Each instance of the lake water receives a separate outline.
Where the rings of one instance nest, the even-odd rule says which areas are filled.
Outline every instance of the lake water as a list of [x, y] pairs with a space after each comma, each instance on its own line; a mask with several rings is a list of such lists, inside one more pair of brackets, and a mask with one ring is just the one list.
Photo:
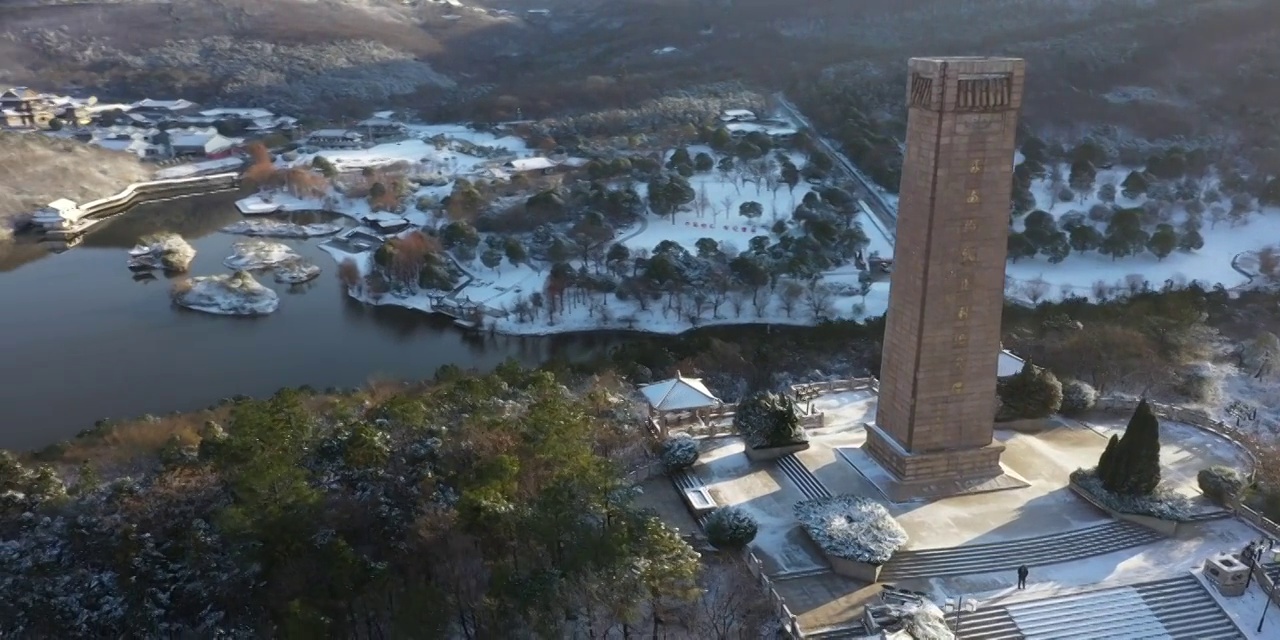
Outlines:
[[267, 395], [282, 387], [309, 384], [317, 388], [357, 386], [375, 377], [414, 379], [429, 377], [443, 364], [488, 370], [510, 357], [532, 367], [552, 356], [582, 357], [618, 342], [617, 336], [579, 334], [544, 338], [467, 335], [445, 319], [394, 307], [368, 307], [346, 297], [335, 277], [335, 262], [317, 247], [320, 240], [281, 240], [325, 270], [316, 281], [296, 287], [275, 283], [269, 272], [256, 277], [281, 295], [280, 310], [266, 317], [247, 318], [215, 316], [175, 307], [168, 296], [172, 281], [161, 275], [151, 281], [137, 281], [126, 266], [127, 252], [144, 235], [164, 230], [179, 232], [198, 250], [189, 275], [227, 274], [222, 262], [234, 242], [246, 239], [217, 231], [242, 217], [232, 203], [243, 194], [227, 193], [144, 205], [95, 227], [78, 247], [58, 255], [37, 244], [0, 245], [0, 361], [4, 374], [0, 390], [0, 448], [34, 449], [74, 435], [105, 416], [118, 419], [202, 408], [235, 394]]

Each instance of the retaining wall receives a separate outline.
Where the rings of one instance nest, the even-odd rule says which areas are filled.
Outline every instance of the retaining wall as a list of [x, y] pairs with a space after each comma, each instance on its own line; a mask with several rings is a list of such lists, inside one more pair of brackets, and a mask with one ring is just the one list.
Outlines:
[[141, 202], [184, 195], [193, 195], [226, 188], [233, 188], [239, 185], [240, 174], [231, 172], [213, 175], [150, 181], [131, 184], [117, 194], [88, 202], [78, 206], [81, 214], [77, 219], [63, 228], [72, 228], [118, 214]]

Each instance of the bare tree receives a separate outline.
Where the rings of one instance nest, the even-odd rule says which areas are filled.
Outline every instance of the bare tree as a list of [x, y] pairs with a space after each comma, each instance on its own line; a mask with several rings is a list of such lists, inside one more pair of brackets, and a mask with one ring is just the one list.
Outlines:
[[745, 291], [739, 290], [733, 290], [729, 296], [728, 301], [733, 311], [736, 318], [740, 318], [743, 310], [747, 302], [749, 297]]
[[1024, 293], [1033, 304], [1037, 304], [1051, 291], [1051, 285], [1042, 278], [1038, 277], [1025, 283], [1023, 289]]
[[1148, 287], [1148, 281], [1142, 274], [1134, 273], [1125, 276], [1124, 281], [1124, 286], [1130, 295], [1135, 295], [1144, 290]]
[[815, 278], [809, 282], [805, 297], [805, 301], [810, 310], [815, 321], [831, 317], [834, 313], [832, 303], [834, 292], [831, 287], [822, 282], [820, 278]]
[[700, 218], [704, 217], [708, 209], [712, 207], [712, 203], [707, 193], [705, 183], [701, 183], [698, 188], [696, 196], [694, 200], [694, 206], [696, 214]]
[[784, 284], [781, 292], [780, 301], [780, 305], [786, 314], [788, 318], [790, 318], [797, 304], [805, 293], [805, 288], [797, 282], [789, 281]]
[[1211, 229], [1215, 229], [1218, 224], [1226, 220], [1228, 216], [1228, 210], [1224, 207], [1220, 205], [1214, 205], [1209, 208], [1209, 216], [1211, 224]]
[[1099, 279], [1092, 284], [1091, 289], [1093, 296], [1096, 301], [1104, 301], [1111, 297], [1114, 292], [1111, 284], [1103, 280]]
[[[730, 220], [733, 213], [733, 206], [736, 202], [736, 199], [732, 196], [727, 194], [721, 199], [720, 203], [722, 210], [726, 216], [726, 220]], [[713, 222], [717, 220], [713, 214], [713, 216]]]
[[701, 594], [694, 606], [691, 628], [694, 637], [716, 640], [733, 640], [758, 636], [760, 628], [764, 628], [774, 613], [762, 590], [747, 569], [740, 562], [711, 564], [704, 572]]

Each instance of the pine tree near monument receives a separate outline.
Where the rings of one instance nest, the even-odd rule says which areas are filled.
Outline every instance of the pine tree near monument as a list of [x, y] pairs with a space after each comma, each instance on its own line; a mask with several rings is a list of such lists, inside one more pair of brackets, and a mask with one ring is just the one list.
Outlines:
[[1153, 494], [1161, 480], [1159, 426], [1158, 420], [1144, 398], [1139, 404], [1130, 420], [1122, 437], [1112, 436], [1100, 458], [1096, 473], [1106, 490], [1119, 495], [1142, 496]]

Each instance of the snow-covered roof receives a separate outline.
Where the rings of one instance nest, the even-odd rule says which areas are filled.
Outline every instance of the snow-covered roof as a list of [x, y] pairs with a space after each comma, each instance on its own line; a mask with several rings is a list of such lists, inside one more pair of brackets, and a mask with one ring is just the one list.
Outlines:
[[173, 111], [178, 111], [194, 107], [194, 103], [184, 99], [170, 100], [164, 100], [144, 99], [132, 104], [131, 108], [163, 109]]
[[999, 355], [997, 377], [1004, 377], [1017, 374], [1022, 368], [1024, 364], [1023, 360], [1007, 350], [1002, 350]]
[[61, 198], [51, 202], [47, 206], [47, 208], [60, 212], [72, 211], [78, 209], [78, 204], [75, 202], [65, 198]]
[[390, 119], [395, 115], [395, 111], [389, 110], [384, 111], [373, 112], [372, 116], [373, 118], [377, 118]]
[[710, 392], [700, 379], [682, 377], [678, 372], [675, 378], [640, 387], [640, 391], [653, 409], [661, 411], [675, 411], [717, 406], [721, 405], [722, 401]]
[[211, 141], [215, 136], [207, 134], [180, 134], [178, 135], [172, 135], [170, 139], [170, 144], [175, 147], [202, 147]]
[[543, 157], [535, 157], [533, 158], [521, 158], [510, 161], [504, 165], [517, 171], [527, 171], [540, 170], [557, 167], [557, 163], [549, 158]]
[[723, 112], [725, 116], [741, 118], [744, 117], [754, 118], [755, 116], [754, 112], [744, 109], [728, 109]]
[[247, 119], [270, 118], [276, 114], [268, 110], [259, 108], [216, 108], [200, 111], [199, 115], [212, 118], [231, 116]]
[[376, 116], [357, 123], [357, 126], [364, 127], [387, 127], [391, 126], [402, 127], [405, 125], [385, 117], [378, 117]]
[[342, 138], [357, 139], [362, 137], [360, 133], [343, 129], [322, 129], [311, 132], [310, 137], [317, 138]]

